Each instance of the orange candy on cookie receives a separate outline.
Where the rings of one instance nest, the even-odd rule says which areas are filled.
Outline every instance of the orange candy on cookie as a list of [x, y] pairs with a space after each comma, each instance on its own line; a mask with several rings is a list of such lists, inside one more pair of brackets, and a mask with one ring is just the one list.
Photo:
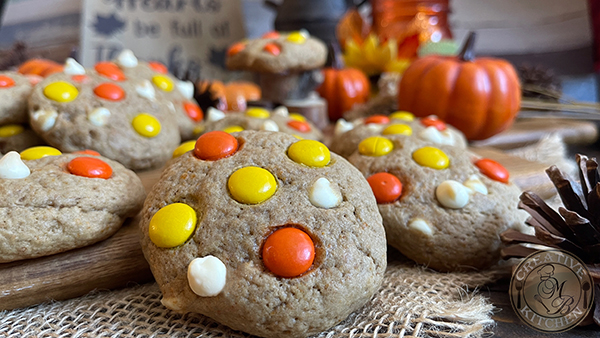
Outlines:
[[271, 55], [278, 56], [281, 52], [281, 47], [274, 43], [269, 43], [264, 46], [263, 50], [268, 53], [273, 54]]
[[94, 89], [94, 93], [99, 97], [107, 100], [114, 101], [118, 101], [122, 100], [125, 96], [125, 91], [119, 86], [115, 84], [106, 82], [99, 85]]
[[268, 236], [264, 244], [262, 251], [263, 262], [266, 268], [276, 275], [281, 277], [288, 278], [296, 277], [306, 272], [313, 264], [315, 253], [314, 243], [308, 234], [301, 230], [293, 227], [285, 227], [277, 230]]
[[378, 204], [382, 204], [391, 203], [397, 200], [401, 196], [402, 192], [402, 184], [399, 179], [395, 176], [389, 173], [381, 172], [382, 173], [377, 173], [367, 178], [367, 180], [374, 194]]
[[112, 168], [105, 162], [97, 158], [87, 157], [77, 157], [72, 160], [68, 163], [67, 168], [70, 173], [74, 175], [81, 176], [89, 178], [98, 178], [107, 179], [112, 176]]
[[196, 142], [194, 150], [194, 155], [198, 158], [202, 160], [214, 161], [228, 157], [234, 154], [238, 149], [238, 143], [237, 139], [228, 133], [221, 131], [212, 131], [200, 136]]
[[153, 69], [155, 71], [162, 74], [167, 74], [168, 72], [168, 68], [163, 64], [159, 62], [153, 61], [152, 62], [148, 62], [149, 67]]
[[0, 88], [9, 88], [14, 86], [15, 85], [15, 81], [11, 77], [4, 75], [0, 75]]
[[311, 129], [310, 125], [306, 122], [304, 121], [292, 120], [286, 123], [291, 128], [296, 130], [300, 132], [306, 133], [311, 131]]
[[364, 124], [386, 124], [390, 122], [390, 120], [387, 116], [381, 115], [374, 115], [369, 117], [368, 117], [364, 120]]
[[509, 173], [507, 169], [497, 162], [486, 158], [484, 158], [479, 160], [474, 163], [479, 169], [481, 173], [493, 180], [501, 182], [506, 184], [509, 183]]
[[203, 115], [202, 109], [196, 104], [188, 101], [183, 103], [184, 110], [190, 119], [191, 119], [196, 122], [201, 122], [204, 116]]
[[261, 37], [264, 39], [276, 39], [280, 37], [280, 33], [276, 31], [271, 31], [266, 33]]
[[88, 81], [89, 79], [90, 78], [86, 75], [82, 74], [78, 74], [76, 75], [72, 75], [71, 78], [74, 82], [80, 83], [84, 83]]
[[237, 42], [239, 43], [235, 43], [228, 48], [227, 54], [228, 56], [232, 56], [237, 54], [246, 48], [246, 44], [241, 42]]
[[447, 128], [446, 124], [442, 121], [434, 117], [426, 117], [421, 119], [421, 123], [425, 126], [428, 127], [432, 126], [434, 127], [439, 131], [443, 131], [447, 129]]
[[100, 152], [99, 154], [97, 151], [86, 149], [87, 150], [76, 151], [72, 153], [75, 154], [90, 155], [95, 156], [100, 156]]
[[115, 81], [122, 81], [126, 80], [126, 77], [119, 67], [115, 63], [109, 62], [98, 62], [94, 68], [99, 74], [108, 78]]

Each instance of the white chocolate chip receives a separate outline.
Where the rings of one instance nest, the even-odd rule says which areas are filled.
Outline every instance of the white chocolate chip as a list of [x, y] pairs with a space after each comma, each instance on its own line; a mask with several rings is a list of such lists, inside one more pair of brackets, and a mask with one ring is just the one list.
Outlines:
[[275, 122], [271, 120], [266, 120], [261, 126], [261, 130], [270, 131], [275, 131], [275, 132], [279, 131], [279, 127], [278, 126]]
[[369, 124], [365, 126], [367, 127], [366, 128], [371, 131], [376, 133], [380, 133], [384, 129], [385, 125], [381, 124]]
[[329, 209], [337, 206], [341, 203], [342, 199], [342, 195], [337, 186], [332, 185], [330, 181], [323, 177], [316, 180], [314, 184], [309, 188], [309, 199], [312, 204], [317, 207]]
[[310, 33], [305, 29], [303, 28], [298, 31], [304, 38], [308, 38], [310, 37]]
[[190, 100], [193, 98], [194, 94], [194, 85], [192, 82], [188, 81], [176, 81], [176, 86], [179, 91], [186, 99]]
[[456, 145], [456, 140], [455, 133], [454, 133], [449, 129], [451, 128], [447, 128], [447, 129], [441, 132], [440, 133], [442, 137], [442, 144], [448, 145], [452, 145], [452, 146]]
[[182, 311], [182, 307], [180, 303], [181, 302], [174, 298], [163, 298], [161, 301], [162, 305], [163, 305], [168, 308], [175, 311]]
[[481, 181], [477, 175], [471, 175], [468, 180], [467, 180], [462, 184], [466, 187], [469, 188], [471, 194], [479, 193], [484, 195], [488, 195], [488, 190], [484, 183]]
[[413, 218], [408, 224], [408, 228], [413, 231], [423, 234], [430, 237], [434, 235], [434, 231], [427, 221], [424, 220], [420, 218]]
[[206, 297], [210, 297], [218, 295], [223, 289], [226, 283], [226, 276], [227, 270], [225, 264], [218, 258], [211, 255], [200, 258], [196, 258], [189, 264], [187, 276], [189, 285], [193, 292], [199, 296]]
[[441, 183], [436, 189], [436, 198], [440, 204], [447, 208], [458, 209], [462, 208], [468, 204], [469, 200], [469, 189], [463, 185], [459, 182], [452, 180], [448, 180]]
[[221, 119], [225, 118], [225, 113], [215, 108], [211, 107], [210, 106], [207, 110], [207, 121], [212, 121], [212, 122], [221, 120]]
[[433, 126], [430, 126], [419, 132], [418, 136], [422, 139], [429, 141], [435, 144], [442, 144], [442, 136], [438, 129]]
[[175, 106], [172, 101], [167, 101], [166, 103], [168, 108], [171, 112], [176, 113], [176, 109]]
[[137, 84], [135, 88], [137, 93], [142, 97], [146, 98], [150, 100], [154, 100], [155, 98], [155, 90], [149, 80], [143, 80], [143, 81]]
[[111, 114], [109, 110], [108, 109], [103, 107], [100, 107], [95, 109], [88, 113], [88, 120], [93, 124], [97, 126], [102, 126], [106, 125], [109, 119]]
[[335, 135], [339, 135], [353, 129], [355, 127], [353, 123], [349, 122], [342, 118], [341, 118], [339, 119], [338, 119], [335, 126], [334, 133]]
[[65, 63], [63, 71], [65, 74], [72, 75], [83, 75], [87, 72], [85, 72], [85, 68], [74, 59], [72, 58], [66, 58]]
[[42, 131], [47, 131], [51, 129], [55, 125], [58, 114], [55, 110], [43, 109], [33, 112], [32, 117], [33, 121], [35, 122]]
[[132, 68], [137, 66], [138, 64], [138, 60], [130, 49], [124, 49], [118, 56], [116, 62], [119, 65], [126, 68]]
[[10, 151], [1, 158], [0, 159], [0, 179], [20, 179], [28, 177], [30, 174], [30, 170], [23, 162], [19, 154], [14, 151]]
[[289, 112], [286, 106], [278, 106], [273, 110], [272, 114], [284, 117], [288, 117], [289, 116]]

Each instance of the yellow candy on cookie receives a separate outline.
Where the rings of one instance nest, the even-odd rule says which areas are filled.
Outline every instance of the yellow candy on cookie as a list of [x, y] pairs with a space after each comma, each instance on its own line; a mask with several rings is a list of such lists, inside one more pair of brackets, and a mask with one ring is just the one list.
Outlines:
[[301, 140], [291, 145], [288, 150], [288, 155], [293, 161], [312, 167], [323, 167], [330, 163], [330, 151], [325, 145], [320, 142], [312, 140]]
[[21, 159], [26, 160], [34, 160], [42, 158], [48, 156], [57, 156], [62, 154], [61, 151], [55, 148], [47, 146], [39, 146], [35, 147], [32, 147], [25, 150], [20, 153]]
[[228, 188], [230, 193], [235, 200], [241, 203], [248, 204], [258, 204], [263, 202], [270, 198], [274, 194], [277, 189], [277, 182], [274, 176], [267, 170], [259, 167], [249, 166], [237, 170], [228, 178]]
[[150, 138], [158, 135], [161, 129], [161, 125], [159, 121], [153, 116], [149, 114], [145, 113], [141, 113], [135, 117], [132, 122], [132, 125], [135, 131], [142, 136]]
[[196, 213], [192, 207], [182, 203], [173, 203], [162, 208], [156, 212], [150, 221], [149, 228], [149, 236], [152, 242], [159, 247], [164, 248], [171, 248], [179, 246], [185, 243], [190, 237], [195, 230], [197, 219]]

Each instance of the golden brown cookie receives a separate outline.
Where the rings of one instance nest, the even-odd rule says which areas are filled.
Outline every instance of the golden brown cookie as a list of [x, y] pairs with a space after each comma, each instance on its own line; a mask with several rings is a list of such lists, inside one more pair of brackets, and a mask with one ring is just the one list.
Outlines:
[[4, 71], [0, 73], [0, 125], [13, 124], [21, 124], [27, 122], [27, 100], [32, 90], [32, 86], [28, 78], [15, 72], [8, 71]]
[[9, 124], [7, 125], [0, 126], [0, 153], [7, 153], [10, 151], [15, 151], [19, 152], [31, 147], [46, 144], [34, 131], [30, 129], [28, 125], [14, 124]]

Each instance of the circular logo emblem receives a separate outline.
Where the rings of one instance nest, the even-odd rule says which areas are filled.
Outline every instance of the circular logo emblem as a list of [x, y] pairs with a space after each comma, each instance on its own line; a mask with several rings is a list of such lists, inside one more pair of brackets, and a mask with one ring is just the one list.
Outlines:
[[566, 331], [578, 325], [586, 316], [593, 305], [594, 289], [593, 281], [586, 266], [580, 259], [568, 252], [560, 250], [537, 251], [524, 259], [517, 267], [513, 274], [510, 285], [509, 294], [513, 308], [520, 319], [535, 330], [554, 333]]

